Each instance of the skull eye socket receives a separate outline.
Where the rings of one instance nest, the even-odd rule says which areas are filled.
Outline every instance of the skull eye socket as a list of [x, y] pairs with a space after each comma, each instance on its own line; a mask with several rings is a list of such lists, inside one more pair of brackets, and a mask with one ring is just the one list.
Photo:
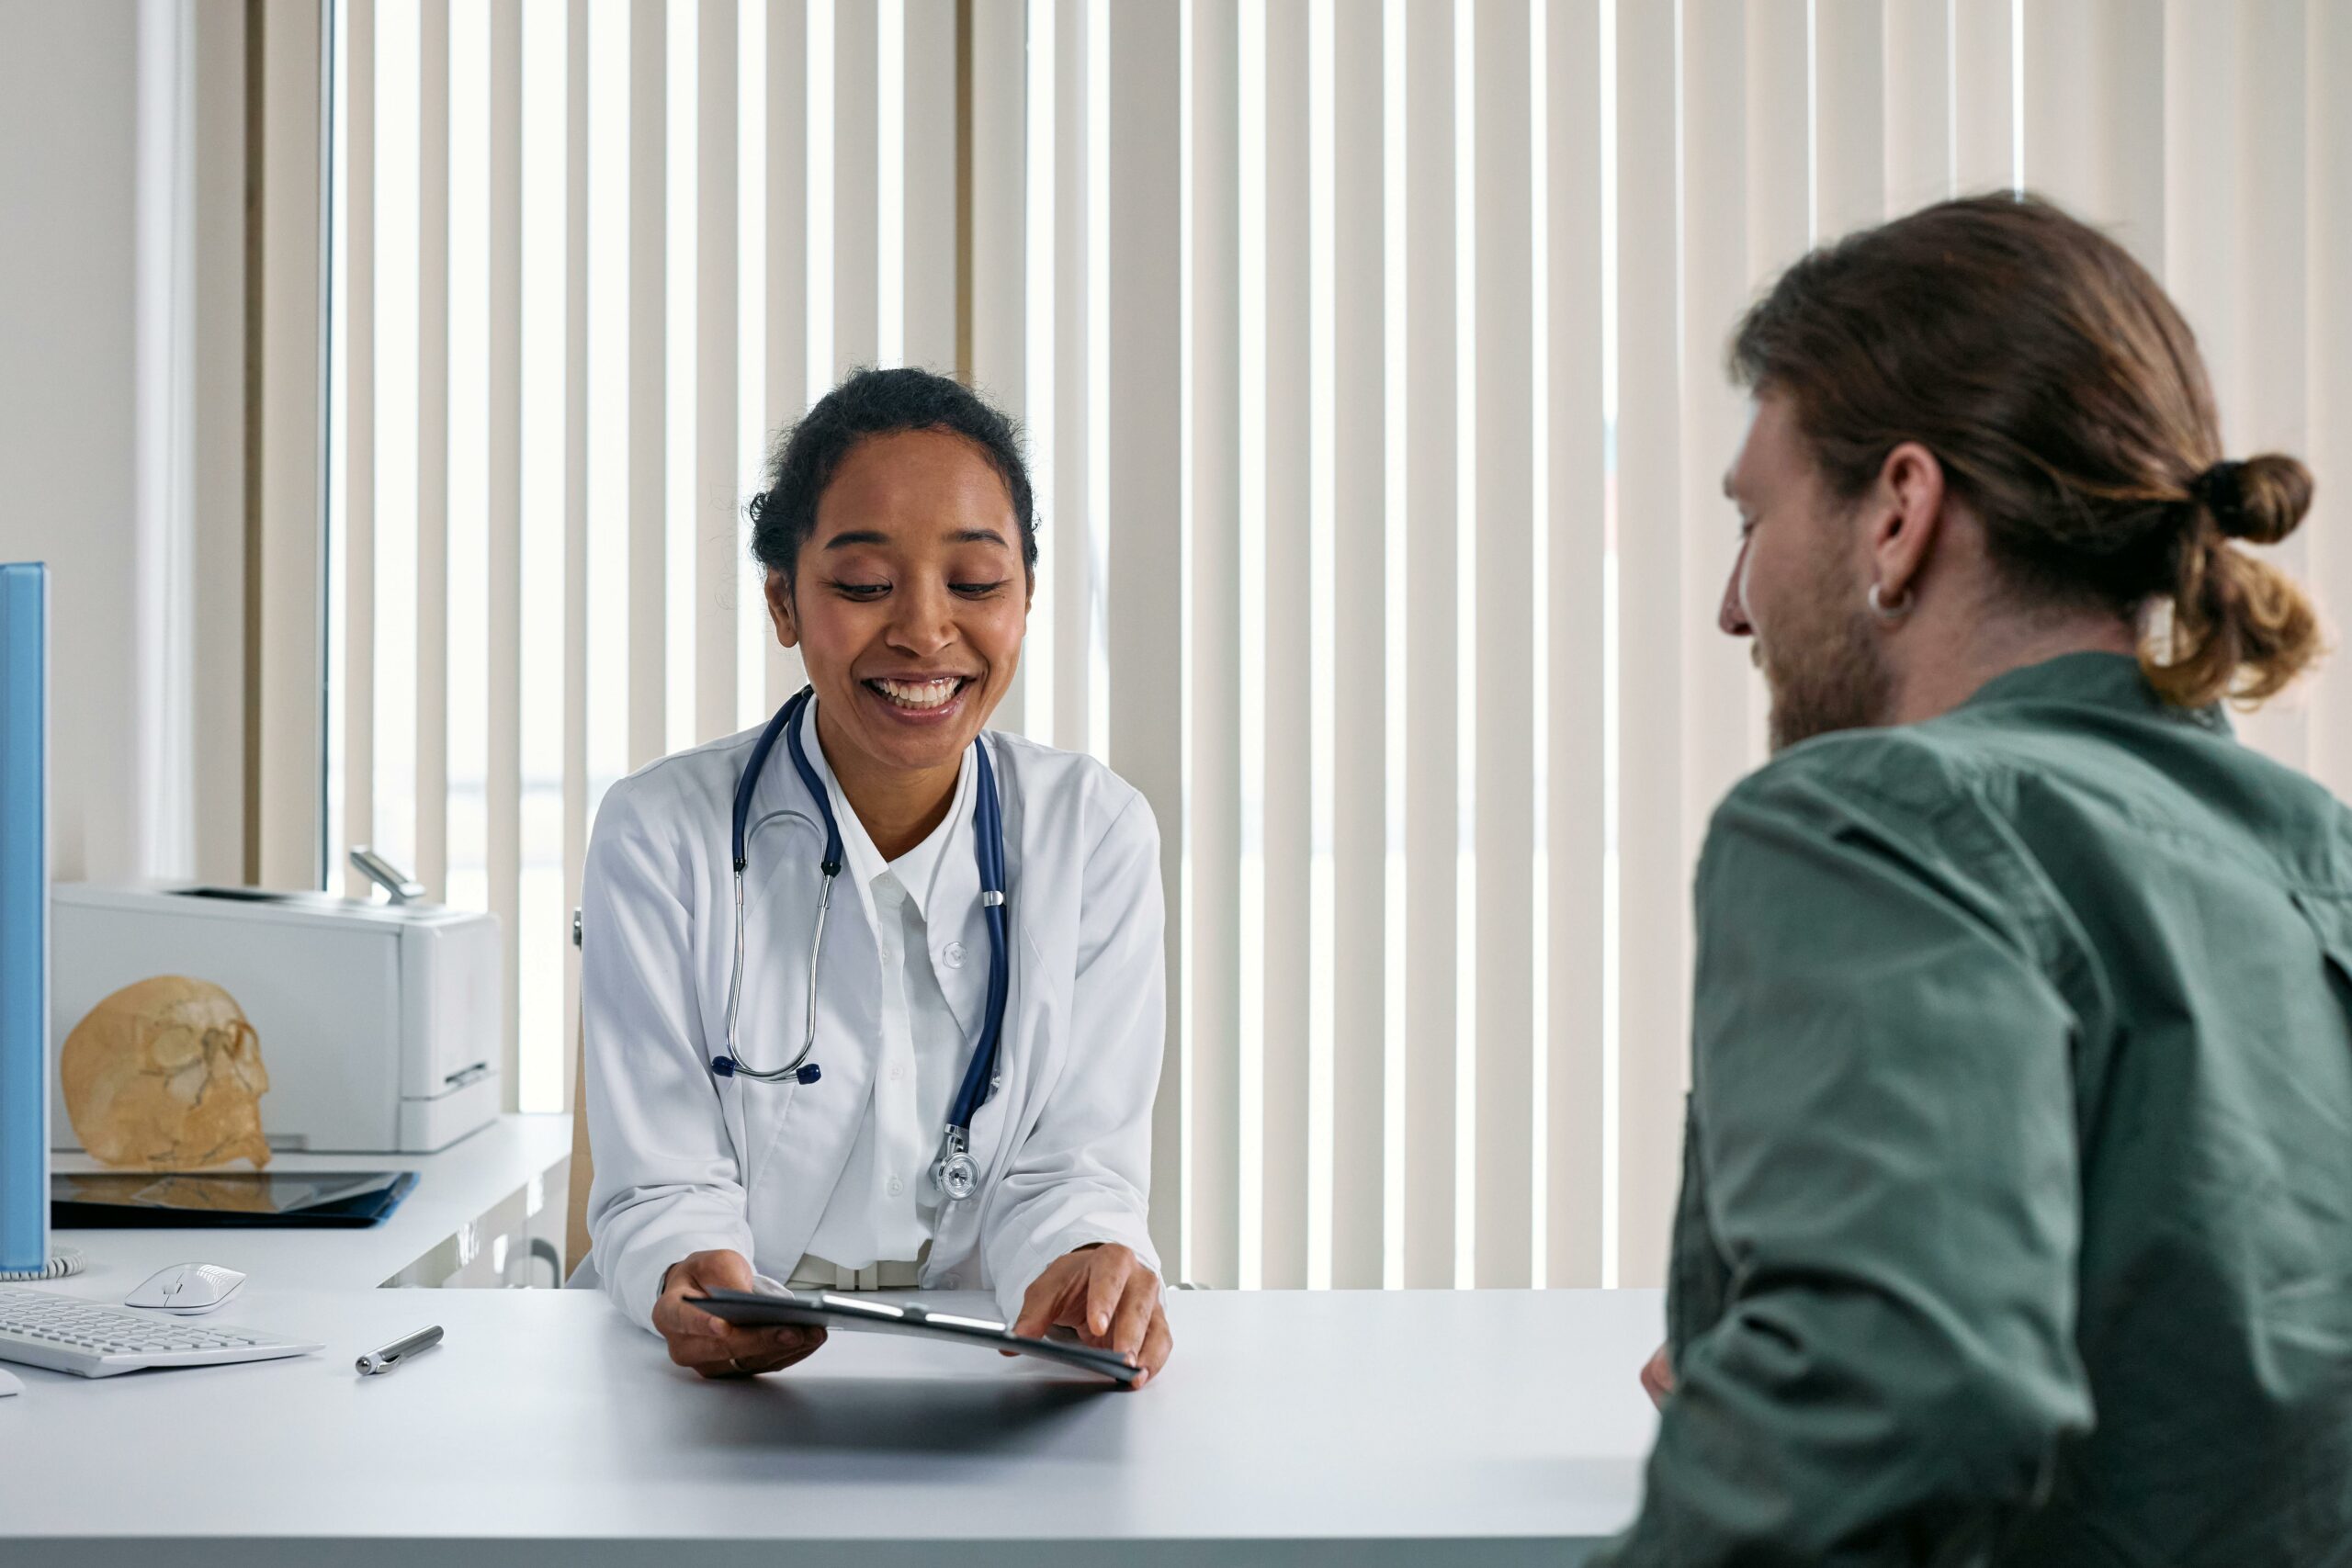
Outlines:
[[197, 1032], [184, 1024], [169, 1024], [157, 1030], [151, 1043], [151, 1050], [156, 1062], [165, 1068], [176, 1070], [201, 1060], [205, 1054], [203, 1042]]

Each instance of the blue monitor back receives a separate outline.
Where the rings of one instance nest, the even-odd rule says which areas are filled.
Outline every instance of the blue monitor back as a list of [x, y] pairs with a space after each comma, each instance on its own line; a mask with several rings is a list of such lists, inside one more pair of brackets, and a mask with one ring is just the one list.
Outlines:
[[47, 570], [43, 565], [0, 565], [0, 1272], [40, 1269], [48, 1262], [49, 967], [48, 911], [50, 872], [47, 827]]

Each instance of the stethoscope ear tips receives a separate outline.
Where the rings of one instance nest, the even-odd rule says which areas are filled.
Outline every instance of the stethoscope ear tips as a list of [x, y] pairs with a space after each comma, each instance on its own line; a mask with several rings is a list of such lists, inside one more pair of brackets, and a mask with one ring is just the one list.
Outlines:
[[796, 1081], [802, 1086], [811, 1085], [819, 1081], [821, 1076], [821, 1070], [818, 1064], [812, 1062], [804, 1065], [797, 1069], [795, 1075]]

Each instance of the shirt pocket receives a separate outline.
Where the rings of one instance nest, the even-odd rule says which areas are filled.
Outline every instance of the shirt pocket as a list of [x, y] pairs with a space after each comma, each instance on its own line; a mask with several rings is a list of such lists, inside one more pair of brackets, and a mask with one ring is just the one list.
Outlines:
[[2313, 931], [2339, 993], [2352, 998], [2352, 895], [2300, 891], [2292, 895], [2295, 905]]
[[1668, 1279], [1667, 1316], [1670, 1360], [1679, 1363], [1683, 1349], [1693, 1339], [1710, 1329], [1724, 1314], [1727, 1273], [1706, 1216], [1706, 1180], [1694, 1097], [1686, 1093], [1682, 1154], [1682, 1179], [1673, 1228]]

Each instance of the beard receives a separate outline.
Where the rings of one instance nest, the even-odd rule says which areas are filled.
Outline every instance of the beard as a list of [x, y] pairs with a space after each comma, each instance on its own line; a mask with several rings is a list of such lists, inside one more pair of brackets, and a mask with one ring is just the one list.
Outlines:
[[1769, 637], [1759, 631], [1753, 654], [1770, 690], [1769, 744], [1774, 753], [1822, 734], [1881, 724], [1890, 705], [1894, 680], [1883, 658], [1880, 638], [1865, 598], [1841, 572], [1823, 572], [1811, 592], [1779, 616]]

